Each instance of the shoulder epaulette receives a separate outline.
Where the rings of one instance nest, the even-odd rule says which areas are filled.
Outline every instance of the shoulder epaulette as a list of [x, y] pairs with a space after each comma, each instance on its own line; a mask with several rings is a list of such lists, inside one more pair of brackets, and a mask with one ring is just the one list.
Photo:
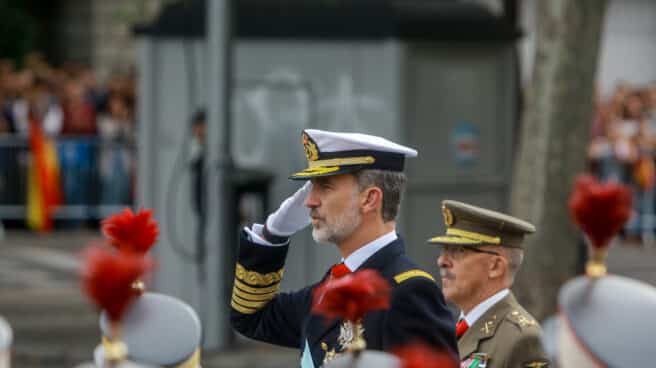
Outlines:
[[412, 269], [414, 270], [409, 270], [401, 273], [395, 276], [394, 277], [394, 281], [395, 280], [397, 284], [401, 284], [403, 282], [409, 279], [417, 277], [423, 277], [431, 280], [435, 283], [435, 280], [433, 276], [427, 272], [424, 271], [419, 269]]
[[520, 327], [523, 328], [534, 326], [539, 326], [538, 322], [534, 318], [527, 314], [518, 310], [514, 310], [508, 314], [506, 318]]

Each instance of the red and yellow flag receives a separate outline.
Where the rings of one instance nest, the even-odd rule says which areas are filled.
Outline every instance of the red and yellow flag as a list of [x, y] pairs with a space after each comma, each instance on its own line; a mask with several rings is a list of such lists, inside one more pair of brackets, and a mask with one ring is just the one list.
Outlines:
[[30, 124], [29, 140], [31, 155], [31, 161], [29, 166], [28, 183], [27, 213], [26, 218], [28, 226], [37, 231], [48, 231], [52, 229], [52, 214], [58, 205], [62, 204], [62, 197], [60, 183], [60, 176], [59, 163], [54, 143], [50, 138], [45, 135], [39, 122], [32, 120]]

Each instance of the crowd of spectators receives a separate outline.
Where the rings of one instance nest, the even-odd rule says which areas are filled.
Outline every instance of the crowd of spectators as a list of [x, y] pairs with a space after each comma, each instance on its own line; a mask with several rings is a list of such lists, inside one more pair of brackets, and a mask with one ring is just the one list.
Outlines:
[[638, 244], [653, 243], [656, 226], [654, 185], [656, 176], [654, 161], [656, 157], [656, 81], [644, 86], [633, 86], [623, 82], [617, 84], [611, 96], [605, 100], [599, 96], [596, 100], [596, 112], [592, 127], [591, 142], [588, 148], [588, 153], [593, 171], [603, 180], [612, 180], [631, 185], [634, 194], [633, 214], [624, 229], [624, 242], [628, 244]]
[[23, 66], [18, 69], [11, 60], [0, 60], [0, 139], [0, 192], [9, 197], [1, 200], [24, 201], [24, 198], [17, 198], [16, 191], [24, 193], [29, 131], [37, 123], [46, 134], [56, 142], [65, 204], [126, 204], [131, 202], [134, 165], [135, 109], [135, 78], [131, 75], [116, 74], [109, 77], [105, 83], [99, 83], [93, 70], [86, 66], [77, 65], [51, 66], [37, 54], [28, 55]]
[[[65, 204], [130, 204], [133, 199], [135, 160], [134, 140], [136, 135], [135, 112], [136, 91], [134, 74], [114, 74], [103, 83], [99, 83], [93, 70], [89, 66], [73, 65], [53, 67], [37, 54], [26, 56], [24, 65], [18, 69], [11, 60], [0, 60], [0, 204], [24, 204], [26, 198], [28, 139], [31, 126], [36, 123], [56, 142]], [[622, 82], [617, 84], [610, 96], [603, 99], [598, 92], [595, 99], [596, 107], [588, 153], [592, 171], [604, 181], [613, 180], [631, 185], [634, 195], [634, 211], [624, 230], [624, 242], [631, 244], [654, 243], [656, 229], [656, 82], [641, 86], [634, 86]]]

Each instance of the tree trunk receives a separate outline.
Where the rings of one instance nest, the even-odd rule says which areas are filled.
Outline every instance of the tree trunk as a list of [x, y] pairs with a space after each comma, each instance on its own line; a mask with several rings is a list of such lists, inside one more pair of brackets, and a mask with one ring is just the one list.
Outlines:
[[540, 321], [555, 312], [558, 290], [563, 283], [575, 274], [581, 237], [570, 221], [567, 204], [574, 177], [585, 169], [586, 150], [593, 113], [593, 95], [600, 41], [606, 5], [606, 0], [550, 0], [537, 2], [537, 44], [532, 84], [528, 89], [515, 170], [511, 200], [511, 212], [536, 224], [537, 232], [527, 237], [525, 261], [515, 283], [515, 291], [523, 305]]

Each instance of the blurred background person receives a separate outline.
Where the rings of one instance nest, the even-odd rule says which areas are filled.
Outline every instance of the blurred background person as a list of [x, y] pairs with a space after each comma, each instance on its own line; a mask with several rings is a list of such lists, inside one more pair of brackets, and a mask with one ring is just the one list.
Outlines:
[[99, 140], [99, 169], [101, 189], [101, 197], [100, 202], [104, 204], [131, 204], [131, 174], [133, 170], [133, 163], [132, 150], [134, 143], [133, 117], [124, 97], [115, 93], [109, 95], [107, 99], [107, 111], [98, 118]]

